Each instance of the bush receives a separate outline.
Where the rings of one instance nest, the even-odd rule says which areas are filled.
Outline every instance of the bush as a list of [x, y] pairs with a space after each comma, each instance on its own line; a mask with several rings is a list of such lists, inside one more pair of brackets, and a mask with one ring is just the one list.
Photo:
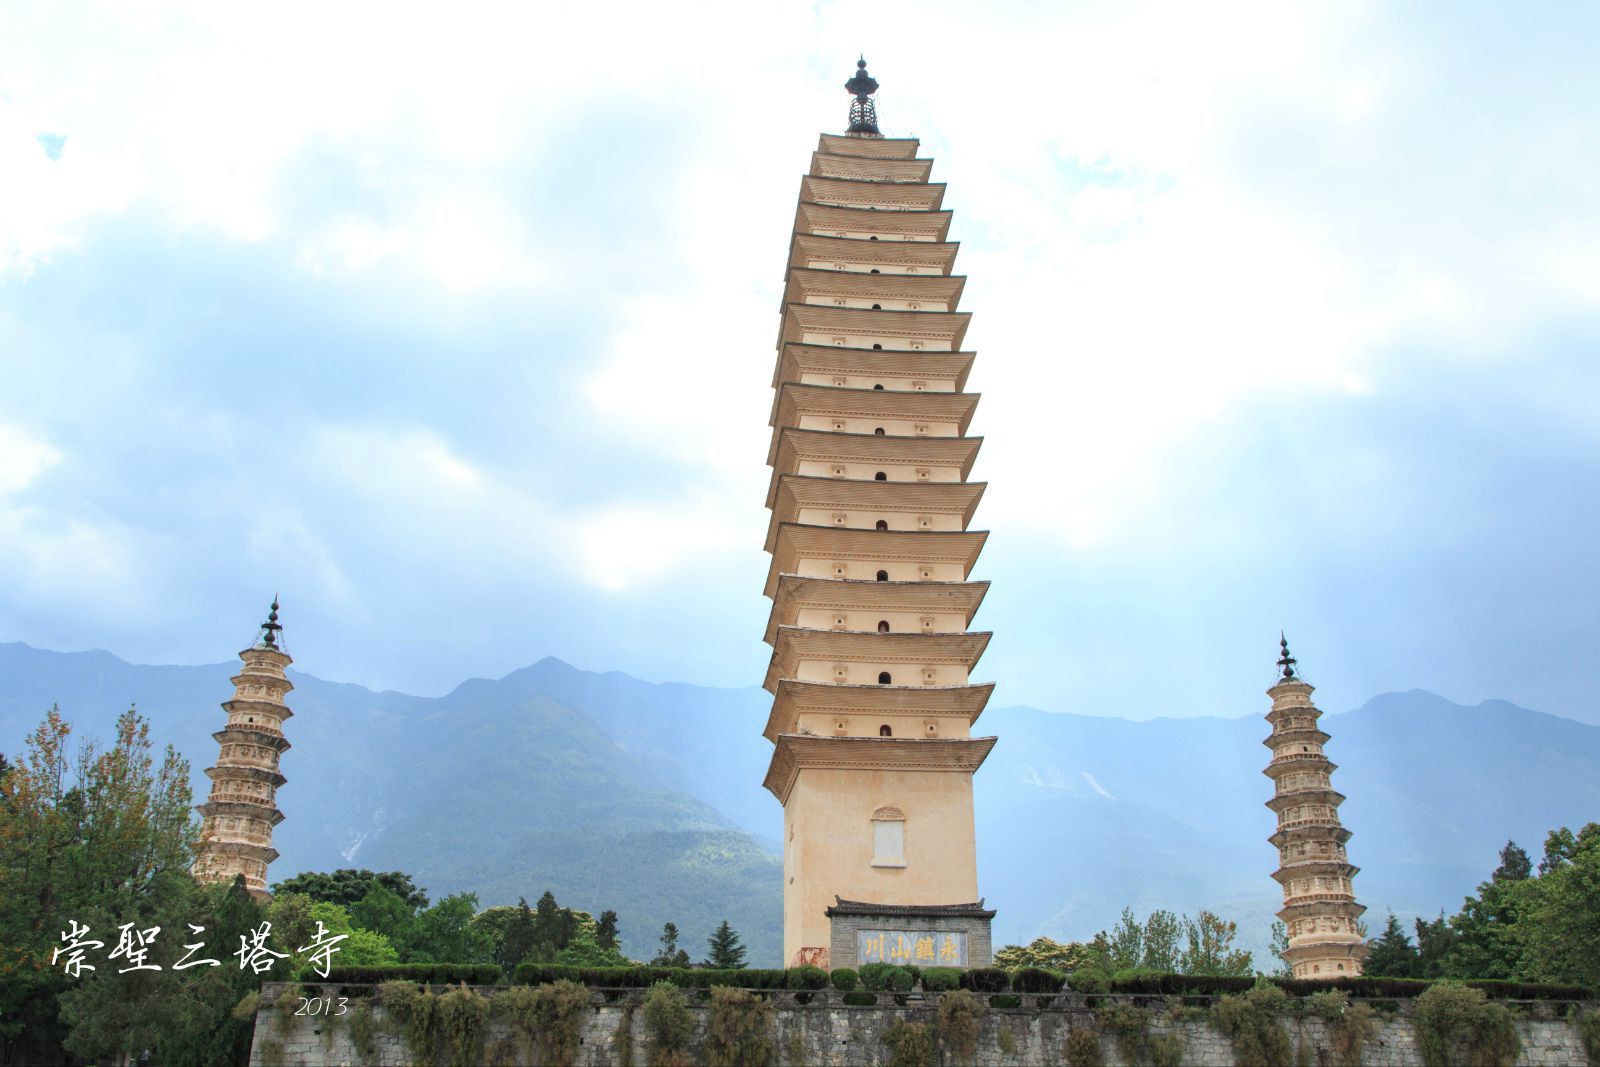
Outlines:
[[1025, 967], [1015, 972], [1011, 977], [1011, 988], [1018, 993], [1045, 994], [1053, 994], [1061, 991], [1066, 977], [1057, 972], [1041, 968]]
[[387, 966], [336, 966], [331, 968], [325, 982], [332, 983], [377, 985], [387, 981], [404, 980], [427, 985], [456, 985], [464, 982], [469, 985], [490, 985], [502, 982], [504, 977], [501, 967], [494, 965], [458, 964], [406, 964]]
[[648, 1038], [648, 1054], [651, 1067], [690, 1067], [688, 1046], [694, 1032], [694, 1020], [685, 994], [680, 988], [665, 982], [658, 982], [651, 986], [644, 999], [643, 1010]]
[[1449, 1067], [1453, 1064], [1465, 1064], [1471, 1067], [1492, 1067], [1514, 1063], [1520, 1050], [1520, 1041], [1511, 1012], [1503, 1005], [1490, 1002], [1483, 990], [1452, 982], [1441, 982], [1428, 989], [1416, 1000], [1415, 1023], [1419, 1048], [1428, 1067]]
[[884, 1040], [891, 1050], [889, 1062], [890, 1067], [933, 1067], [935, 1060], [934, 1037], [928, 1025], [897, 1020], [885, 1033]]
[[1262, 981], [1245, 994], [1224, 995], [1212, 1011], [1212, 1019], [1218, 1030], [1232, 1041], [1237, 1063], [1242, 1067], [1274, 1067], [1291, 1062], [1293, 1051], [1287, 1031], [1279, 1021], [1287, 1006], [1287, 995], [1278, 986]]
[[1467, 987], [1481, 990], [1491, 999], [1564, 1000], [1586, 1000], [1595, 998], [1595, 991], [1581, 986], [1522, 982], [1506, 980], [1469, 980], [1464, 983]]
[[677, 969], [660, 967], [631, 966], [627, 967], [582, 967], [524, 962], [516, 967], [514, 977], [515, 983], [529, 985], [543, 985], [565, 980], [592, 987], [623, 988], [647, 988], [660, 981], [668, 981]]
[[1600, 1067], [1600, 1010], [1590, 1010], [1579, 1015], [1576, 1021], [1587, 1058], [1591, 1067]]
[[1069, 1034], [1063, 1050], [1063, 1058], [1069, 1067], [1104, 1067], [1104, 1057], [1098, 1033], [1090, 1028], [1075, 1028]]
[[1433, 983], [1423, 980], [1361, 976], [1357, 977], [1340, 977], [1320, 980], [1285, 978], [1272, 979], [1273, 983], [1293, 996], [1308, 996], [1318, 992], [1333, 989], [1342, 990], [1353, 996], [1392, 999], [1408, 999], [1420, 996]]
[[922, 971], [922, 985], [924, 990], [931, 992], [946, 992], [960, 988], [961, 971], [956, 968], [933, 967]]
[[513, 1035], [524, 1044], [523, 1062], [550, 1063], [570, 1063], [576, 1056], [584, 1019], [590, 1009], [589, 994], [586, 988], [571, 981], [564, 981], [533, 987], [518, 986], [497, 993], [491, 1001], [491, 1010], [495, 1015], [509, 1018]]
[[785, 984], [787, 988], [793, 990], [818, 990], [825, 989], [829, 982], [829, 974], [821, 968], [813, 966], [803, 966], [787, 970]]
[[707, 1060], [711, 1067], [766, 1067], [773, 1057], [775, 1047], [769, 1035], [774, 1013], [770, 1000], [743, 989], [716, 987], [711, 990], [712, 1007], [708, 1024]]
[[884, 991], [889, 988], [889, 975], [896, 969], [894, 965], [883, 963], [870, 963], [862, 966], [859, 970], [860, 987], [864, 990], [874, 992]]
[[966, 990], [955, 990], [944, 995], [940, 1000], [938, 1008], [938, 1028], [941, 1039], [954, 1051], [961, 1062], [970, 1062], [976, 1051], [978, 1036], [986, 1009], [979, 1000]]
[[1333, 1057], [1336, 1067], [1360, 1067], [1362, 1046], [1373, 1034], [1377, 1026], [1372, 1007], [1361, 1003], [1350, 1004], [1349, 996], [1344, 990], [1324, 990], [1307, 997], [1304, 1002], [1307, 1013], [1327, 1020]]
[[440, 1030], [436, 998], [413, 982], [401, 980], [392, 980], [380, 984], [378, 998], [389, 1017], [402, 1031], [409, 1051], [417, 1063], [436, 1063], [440, 1054]]
[[1109, 980], [1103, 972], [1091, 969], [1081, 969], [1070, 974], [1068, 978], [1068, 986], [1072, 991], [1085, 994], [1102, 994], [1109, 991]]
[[[437, 996], [436, 1014], [439, 1036], [436, 1041], [448, 1037], [451, 1063], [458, 1065], [480, 1064], [484, 1058], [484, 1038], [489, 1005], [487, 999], [463, 985]], [[436, 1052], [429, 1062], [438, 1057]]]
[[1129, 1063], [1148, 1063], [1158, 1067], [1174, 1066], [1181, 1062], [1183, 1042], [1174, 1035], [1151, 1036], [1150, 1029], [1153, 1019], [1151, 1013], [1132, 1004], [1119, 1002], [1105, 1005], [1095, 1011], [1097, 1028], [1109, 1031], [1115, 1039], [1122, 1059]]
[[973, 992], [993, 994], [1006, 992], [1010, 984], [1010, 976], [1004, 969], [992, 968], [973, 968], [962, 973], [961, 980], [962, 988]]
[[846, 968], [832, 970], [830, 977], [831, 985], [837, 990], [848, 993], [856, 989], [859, 984], [859, 975], [854, 969]]
[[1255, 986], [1257, 979], [1249, 977], [1197, 976], [1142, 970], [1126, 970], [1111, 976], [1107, 984], [1109, 992], [1118, 993], [1155, 995], [1175, 995], [1194, 994], [1215, 995], [1246, 992]]

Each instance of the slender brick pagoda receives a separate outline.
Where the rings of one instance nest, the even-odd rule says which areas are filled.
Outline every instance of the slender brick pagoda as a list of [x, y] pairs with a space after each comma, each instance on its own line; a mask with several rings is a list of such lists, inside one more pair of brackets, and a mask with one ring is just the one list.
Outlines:
[[1280, 678], [1267, 692], [1273, 703], [1267, 718], [1273, 732], [1263, 743], [1272, 749], [1272, 758], [1264, 773], [1275, 782], [1275, 795], [1267, 805], [1277, 816], [1277, 831], [1269, 840], [1279, 850], [1280, 866], [1272, 876], [1282, 886], [1284, 905], [1278, 916], [1287, 926], [1288, 948], [1284, 955], [1296, 978], [1331, 978], [1359, 975], [1366, 952], [1360, 916], [1366, 909], [1356, 901], [1351, 881], [1359, 869], [1348, 862], [1345, 845], [1352, 833], [1342, 826], [1337, 809], [1345, 798], [1332, 788], [1330, 775], [1337, 767], [1326, 758], [1323, 747], [1330, 737], [1317, 726], [1321, 712], [1311, 701], [1312, 686], [1298, 676], [1285, 638], [1281, 638]]
[[871, 96], [877, 87], [862, 63], [846, 88], [854, 96], [846, 135], [823, 134], [801, 185], [777, 341], [767, 548], [773, 556], [765, 590], [774, 602], [765, 637], [774, 650], [764, 685], [775, 695], [765, 734], [776, 745], [764, 785], [785, 805], [785, 960], [839, 967], [878, 961], [982, 967], [990, 962], [989, 920], [977, 890], [972, 778], [996, 740], [970, 731], [993, 687], [968, 680], [991, 635], [967, 630], [988, 586], [968, 579], [987, 535], [968, 529], [984, 486], [966, 481], [981, 440], [966, 434], [978, 397], [963, 390], [975, 355], [961, 348], [971, 314], [956, 310], [965, 279], [952, 273], [957, 245], [947, 239], [952, 214], [941, 207], [944, 185], [929, 183], [932, 160], [917, 158], [918, 140], [882, 137]]
[[272, 847], [272, 830], [284, 817], [275, 804], [275, 790], [287, 781], [278, 771], [280, 754], [291, 746], [282, 732], [283, 721], [293, 714], [283, 701], [293, 686], [284, 673], [292, 658], [279, 646], [278, 602], [275, 598], [256, 644], [238, 654], [245, 665], [232, 679], [236, 695], [221, 705], [228, 715], [226, 727], [212, 735], [221, 744], [217, 765], [205, 770], [213, 785], [207, 802], [195, 809], [203, 816], [202, 841], [192, 873], [200, 881], [230, 882], [241, 873], [252, 895], [267, 900], [267, 868], [279, 854]]

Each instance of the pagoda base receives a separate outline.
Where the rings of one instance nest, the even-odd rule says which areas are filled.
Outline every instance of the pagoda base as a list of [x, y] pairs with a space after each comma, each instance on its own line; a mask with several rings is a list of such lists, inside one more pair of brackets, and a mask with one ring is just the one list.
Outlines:
[[836, 896], [836, 904], [825, 911], [830, 921], [830, 942], [826, 966], [832, 968], [857, 968], [870, 963], [967, 968], [992, 966], [991, 923], [996, 911], [983, 908], [983, 902], [942, 905], [895, 905], [842, 900]]

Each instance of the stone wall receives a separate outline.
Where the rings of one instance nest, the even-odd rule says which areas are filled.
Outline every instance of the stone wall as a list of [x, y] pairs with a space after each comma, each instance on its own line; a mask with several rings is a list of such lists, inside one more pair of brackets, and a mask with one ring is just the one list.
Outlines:
[[[896, 1021], [934, 1023], [937, 998], [912, 995], [904, 1006], [894, 1005], [889, 995], [880, 993], [878, 1007], [845, 1006], [838, 992], [813, 993], [808, 1004], [798, 1003], [794, 993], [776, 992], [772, 1067], [861, 1067], [888, 1063], [890, 1052], [883, 1036]], [[390, 1029], [382, 1009], [364, 996], [351, 996], [343, 1016], [285, 1016], [274, 1005], [285, 986], [270, 982], [263, 987], [250, 1067], [332, 1067], [336, 1065], [406, 1067], [416, 1062], [402, 1036]], [[1053, 996], [1043, 1008], [1026, 995], [1020, 1008], [990, 1008], [983, 1020], [972, 1067], [1015, 1067], [1064, 1064], [1063, 1049], [1072, 1029], [1094, 1026], [1094, 1015], [1082, 995]], [[582, 1032], [575, 1067], [643, 1067], [648, 1061], [648, 1036], [638, 1004], [643, 994], [636, 990], [608, 1003], [602, 994], [593, 994], [594, 1006]], [[1522, 1046], [1517, 1064], [1529, 1067], [1584, 1067], [1587, 1061], [1576, 1025], [1564, 1019], [1556, 1005], [1534, 1005], [1518, 1025]], [[1183, 1044], [1182, 1063], [1191, 1067], [1230, 1067], [1235, 1062], [1230, 1041], [1202, 1019], [1169, 1019], [1161, 997], [1117, 997], [1155, 1010], [1151, 1035], [1175, 1034]], [[1396, 1014], [1382, 1016], [1377, 1034], [1364, 1045], [1361, 1062], [1366, 1067], [1423, 1067], [1408, 1011]], [[1328, 1026], [1316, 1017], [1286, 1020], [1300, 1064], [1333, 1064]], [[359, 1055], [350, 1027], [355, 1013], [371, 1011], [375, 1059]], [[1106, 1065], [1127, 1063], [1113, 1037], [1099, 1038]], [[703, 1048], [710, 1008], [698, 1004], [695, 1049]], [[505, 1023], [489, 1023], [486, 1046], [509, 1037]], [[332, 985], [305, 989], [335, 1000], [346, 992]], [[623, 1019], [631, 1018], [631, 1042], [617, 1040]], [[526, 1062], [507, 1047], [504, 1063]], [[624, 1043], [632, 1046], [627, 1064], [621, 1057]], [[367, 987], [352, 987], [347, 993], [367, 993]]]

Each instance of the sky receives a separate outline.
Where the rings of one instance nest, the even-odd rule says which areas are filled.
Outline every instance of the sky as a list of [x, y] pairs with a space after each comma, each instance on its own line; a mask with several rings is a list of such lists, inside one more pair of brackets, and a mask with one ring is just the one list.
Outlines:
[[919, 137], [954, 213], [984, 447], [972, 476], [990, 483], [974, 525], [992, 531], [975, 576], [994, 583], [975, 625], [996, 635], [974, 678], [998, 682], [994, 704], [1123, 717], [1262, 714], [1283, 629], [1326, 710], [1347, 710], [1384, 691], [1426, 688], [1463, 703], [1493, 698], [1600, 723], [1600, 562], [1600, 66], [1600, 8], [1577, 5], [1405, 4], [844, 3], [659, 5], [97, 4], [0, 2], [0, 638], [61, 650], [103, 648], [140, 663], [220, 663], [249, 642], [276, 592], [296, 666], [320, 677], [431, 695], [553, 655], [584, 668], [717, 686], [758, 685], [766, 665], [763, 531], [772, 350], [798, 183], [820, 132], [843, 132], [856, 54], [868, 58], [886, 134]]

